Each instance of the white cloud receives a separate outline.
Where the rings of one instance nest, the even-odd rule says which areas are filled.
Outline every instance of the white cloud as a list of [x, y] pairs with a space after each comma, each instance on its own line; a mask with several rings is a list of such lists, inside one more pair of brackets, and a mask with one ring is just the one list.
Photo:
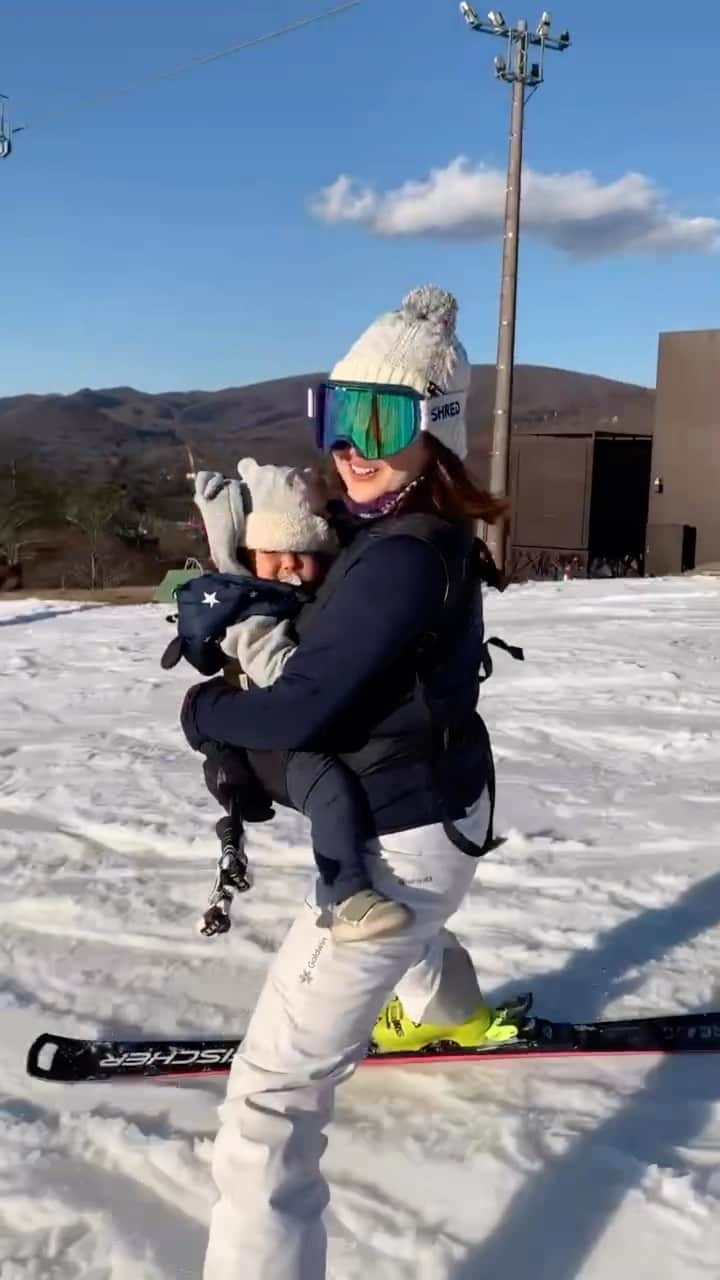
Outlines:
[[[720, 248], [720, 218], [687, 216], [671, 211], [658, 187], [644, 175], [630, 172], [613, 182], [603, 185], [588, 171], [543, 174], [526, 168], [523, 175], [523, 230], [576, 257], [595, 257], [641, 252], [669, 253], [686, 251], [709, 252]], [[328, 223], [353, 223], [367, 227], [374, 234], [387, 237], [429, 236], [459, 240], [485, 240], [496, 236], [501, 229], [505, 197], [505, 172], [473, 164], [465, 157], [458, 157], [441, 169], [434, 169], [426, 180], [409, 180], [396, 188], [381, 193], [344, 174], [310, 201], [311, 212]]]

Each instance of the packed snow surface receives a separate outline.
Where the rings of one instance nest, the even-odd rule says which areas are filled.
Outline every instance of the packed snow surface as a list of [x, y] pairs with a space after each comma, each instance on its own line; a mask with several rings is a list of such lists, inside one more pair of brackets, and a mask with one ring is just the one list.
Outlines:
[[[208, 1163], [224, 1083], [59, 1086], [30, 1081], [23, 1070], [27, 1045], [43, 1029], [69, 1034], [231, 1034], [241, 1032], [267, 965], [304, 893], [310, 858], [305, 823], [289, 813], [252, 832], [255, 890], [235, 905], [235, 928], [225, 939], [203, 940], [193, 930], [209, 889], [215, 856], [214, 809], [178, 728], [178, 705], [191, 671], [161, 672], [158, 659], [169, 635], [164, 606], [116, 608], [5, 600], [0, 612], [0, 1280], [199, 1280], [213, 1188]], [[455, 922], [492, 997], [532, 988], [539, 1012], [569, 1019], [720, 1007], [720, 580], [695, 580], [578, 582], [521, 586], [488, 600], [490, 630], [526, 647], [524, 666], [501, 655], [481, 701], [498, 752], [500, 849], [480, 865], [472, 893]], [[330, 1274], [333, 1280], [616, 1280], [691, 1280], [720, 1274], [720, 1058], [627, 1058], [389, 1067], [360, 1073], [342, 1090], [325, 1166], [332, 1185]]]

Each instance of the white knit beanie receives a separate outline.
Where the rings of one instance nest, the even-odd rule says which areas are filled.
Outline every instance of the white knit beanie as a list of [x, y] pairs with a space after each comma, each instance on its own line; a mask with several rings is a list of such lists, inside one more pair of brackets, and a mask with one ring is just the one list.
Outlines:
[[423, 397], [421, 428], [429, 432], [462, 459], [467, 455], [466, 403], [471, 379], [471, 368], [466, 351], [456, 335], [457, 299], [448, 292], [431, 284], [414, 289], [406, 296], [400, 309], [382, 315], [372, 323], [331, 371], [331, 381], [370, 383], [411, 387]]
[[300, 471], [290, 467], [258, 464], [253, 458], [243, 458], [237, 465], [245, 496], [245, 526], [242, 544], [251, 550], [334, 553], [337, 549], [336, 540], [326, 520], [316, 513], [322, 504], [310, 471]]

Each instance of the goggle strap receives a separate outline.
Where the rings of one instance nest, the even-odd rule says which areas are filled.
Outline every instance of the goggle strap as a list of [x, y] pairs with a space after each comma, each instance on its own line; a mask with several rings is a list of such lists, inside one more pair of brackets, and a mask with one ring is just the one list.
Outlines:
[[458, 417], [464, 418], [468, 396], [468, 391], [448, 393], [428, 399], [421, 400], [421, 430], [431, 432], [438, 423]]

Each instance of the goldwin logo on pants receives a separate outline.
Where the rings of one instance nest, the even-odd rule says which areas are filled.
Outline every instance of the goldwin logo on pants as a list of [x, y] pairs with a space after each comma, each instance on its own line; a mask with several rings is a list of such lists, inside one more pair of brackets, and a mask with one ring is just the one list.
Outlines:
[[320, 940], [312, 954], [305, 968], [299, 975], [299, 982], [306, 984], [312, 983], [313, 978], [313, 972], [317, 964], [319, 958], [328, 940], [327, 936]]

